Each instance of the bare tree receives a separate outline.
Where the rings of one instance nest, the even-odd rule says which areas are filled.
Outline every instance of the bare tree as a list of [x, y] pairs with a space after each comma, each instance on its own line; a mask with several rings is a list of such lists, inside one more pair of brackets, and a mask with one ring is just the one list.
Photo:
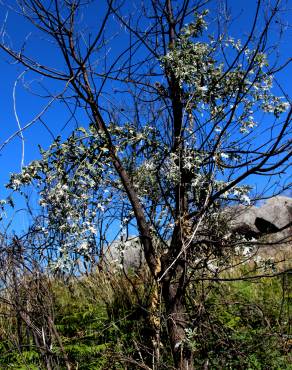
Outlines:
[[[236, 247], [240, 249], [257, 244], [230, 233], [222, 208], [231, 203], [247, 203], [259, 197], [243, 182], [255, 176], [270, 176], [276, 180], [285, 173], [291, 149], [291, 103], [286, 93], [283, 98], [274, 95], [272, 85], [275, 74], [283, 70], [288, 63], [269, 65], [271, 46], [268, 42], [269, 32], [282, 8], [282, 2], [277, 0], [266, 6], [264, 1], [258, 0], [248, 34], [240, 41], [228, 36], [228, 22], [220, 12], [217, 28], [213, 17], [214, 3], [206, 0], [187, 1], [157, 0], [127, 4], [109, 1], [100, 5], [96, 2], [23, 0], [18, 2], [19, 11], [58, 51], [59, 59], [55, 65], [47, 65], [26, 53], [26, 45], [15, 51], [6, 40], [3, 30], [1, 48], [31, 72], [62, 84], [61, 93], [47, 95], [64, 103], [73, 120], [81, 113], [86, 119], [85, 128], [79, 126], [65, 142], [57, 139], [48, 151], [42, 151], [43, 159], [24, 168], [21, 174], [12, 176], [10, 186], [14, 191], [36, 180], [41, 188], [41, 204], [45, 211], [42, 228], [47, 233], [46, 240], [61, 245], [58, 266], [63, 266], [76, 255], [85, 257], [97, 245], [103, 245], [119, 219], [125, 235], [137, 228], [147, 263], [156, 285], [153, 295], [151, 319], [155, 334], [153, 340], [157, 361], [159, 365], [160, 298], [164, 305], [170, 343], [175, 367], [181, 369], [193, 369], [193, 352], [187, 341], [187, 330], [191, 325], [186, 309], [186, 291], [190, 283], [213, 276], [220, 279], [220, 272], [237, 264], [233, 258]], [[90, 12], [98, 13], [98, 28], [90, 28]], [[209, 16], [206, 9], [209, 5], [211, 12]], [[208, 21], [210, 25], [209, 35], [207, 29]]]
[[[1, 272], [0, 276], [1, 292], [0, 297], [1, 313], [4, 317], [2, 324], [5, 329], [4, 339], [8, 339], [7, 352], [12, 351], [16, 348], [25, 363], [24, 351], [36, 350], [40, 354], [41, 362], [48, 370], [58, 368], [62, 362], [68, 370], [72, 369], [59, 334], [54, 323], [53, 296], [49, 277], [42, 272], [39, 265], [40, 259], [36, 260], [29, 252], [30, 247], [29, 245], [33, 238], [31, 232], [21, 238], [14, 236], [11, 241], [7, 238], [3, 238], [1, 242], [0, 256]], [[56, 353], [52, 350], [54, 344], [60, 349], [60, 354]]]

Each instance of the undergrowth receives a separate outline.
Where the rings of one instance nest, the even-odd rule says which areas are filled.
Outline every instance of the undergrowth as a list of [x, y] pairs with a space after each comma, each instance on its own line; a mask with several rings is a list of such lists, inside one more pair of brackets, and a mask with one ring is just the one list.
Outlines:
[[[126, 277], [123, 273], [112, 275], [106, 272], [99, 272], [94, 274], [65, 281], [58, 279], [50, 279], [50, 288], [54, 325], [60, 340], [52, 340], [50, 350], [56, 369], [66, 369], [63, 353], [66, 353], [72, 369], [86, 370], [101, 369], [137, 369], [144, 366], [151, 369], [153, 353], [151, 344], [152, 330], [148, 323], [149, 307], [149, 298], [151, 294], [151, 281], [143, 273], [141, 277], [133, 273]], [[277, 277], [250, 281], [201, 282], [191, 287], [187, 295], [190, 318], [188, 332], [188, 345], [194, 350], [195, 369], [231, 369], [286, 370], [291, 369], [291, 326], [289, 308], [292, 296], [288, 274]], [[2, 299], [0, 323], [0, 369], [44, 369], [45, 355], [36, 347], [32, 331], [27, 329], [24, 322], [20, 329], [15, 309]], [[167, 333], [162, 314], [160, 338], [161, 342], [159, 369], [172, 369], [172, 362], [167, 340]], [[22, 346], [19, 345], [19, 329], [22, 333]]]

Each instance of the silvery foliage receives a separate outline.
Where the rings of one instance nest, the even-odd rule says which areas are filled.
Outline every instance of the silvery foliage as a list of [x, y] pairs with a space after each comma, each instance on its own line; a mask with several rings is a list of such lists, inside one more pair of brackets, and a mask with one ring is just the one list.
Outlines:
[[[57, 245], [58, 257], [51, 267], [55, 269], [70, 270], [79, 257], [89, 258], [93, 253], [99, 237], [97, 227], [99, 220], [110, 220], [114, 217], [120, 221], [121, 233], [124, 233], [126, 225], [130, 222], [133, 217], [131, 210], [121, 213], [119, 207], [124, 202], [125, 196], [121, 182], [114, 170], [109, 155], [109, 150], [105, 136], [92, 125], [87, 129], [81, 127], [74, 131], [66, 141], [62, 142], [59, 136], [47, 150], [41, 150], [42, 159], [31, 162], [28, 166], [23, 168], [21, 173], [11, 175], [7, 188], [25, 195], [23, 188], [33, 183], [37, 188], [39, 195], [39, 204], [44, 215], [41, 225], [35, 230], [43, 235], [49, 245], [52, 241]], [[111, 123], [109, 131], [118, 143], [116, 149], [122, 154], [128, 146], [134, 145], [138, 148], [145, 136], [147, 142], [148, 132], [152, 130], [147, 126], [140, 132], [134, 131], [131, 125], [127, 124], [122, 128]], [[7, 201], [3, 200], [0, 205], [3, 209]]]
[[110, 164], [102, 135], [98, 135], [92, 126], [88, 132], [82, 128], [74, 131], [70, 137], [62, 143], [58, 137], [46, 152], [41, 149], [42, 159], [38, 161], [34, 161], [24, 168], [20, 174], [13, 174], [7, 187], [17, 191], [22, 191], [23, 186], [29, 185], [34, 182], [39, 192], [39, 203], [45, 214], [41, 227], [38, 231], [43, 233], [48, 242], [57, 238], [59, 257], [55, 267], [60, 268], [70, 268], [72, 254], [88, 257], [95, 245], [95, 240], [97, 232], [96, 221], [100, 215], [105, 213], [112, 198], [110, 191], [111, 175]]
[[[152, 217], [153, 233], [159, 233], [166, 241], [170, 240], [175, 221], [171, 208], [174, 203], [174, 188], [181, 180], [182, 170], [188, 173], [187, 191], [190, 212], [201, 206], [202, 189], [213, 193], [225, 188], [232, 179], [226, 175], [227, 167], [238, 163], [241, 159], [239, 152], [241, 135], [247, 135], [257, 126], [256, 115], [258, 111], [273, 114], [276, 118], [288, 108], [288, 104], [281, 98], [273, 95], [272, 90], [273, 77], [266, 70], [268, 64], [266, 54], [247, 48], [242, 49], [241, 41], [223, 36], [217, 41], [210, 36], [208, 41], [196, 41], [207, 27], [206, 18], [207, 12], [195, 15], [195, 20], [186, 26], [166, 55], [160, 58], [161, 68], [168, 74], [173, 73], [179, 81], [182, 93], [184, 113], [181, 145], [176, 152], [171, 151], [167, 141], [162, 140], [168, 129], [159, 124], [147, 123], [141, 129], [129, 122], [119, 124], [112, 122], [108, 127], [116, 152], [133, 180], [133, 185], [144, 208], [155, 205], [155, 211]], [[12, 175], [7, 188], [20, 192], [22, 187], [35, 182], [39, 190], [40, 204], [46, 216], [41, 230], [48, 236], [58, 233], [59, 257], [56, 266], [61, 269], [70, 264], [72, 254], [89, 256], [96, 240], [97, 219], [106, 218], [110, 212], [116, 212], [116, 217], [120, 218], [119, 204], [126, 203], [126, 214], [122, 215], [121, 230], [133, 219], [133, 213], [126, 199], [122, 183], [113, 168], [106, 138], [91, 125], [88, 129], [78, 128], [64, 143], [58, 138], [47, 151], [43, 151], [41, 160], [33, 162], [23, 169], [22, 173]], [[220, 227], [221, 215], [216, 209], [211, 209], [207, 225], [217, 225], [220, 232], [214, 232], [224, 245], [234, 245], [235, 240], [226, 227]], [[250, 186], [235, 186], [221, 196], [222, 200], [235, 200], [248, 205]], [[205, 253], [203, 244], [197, 261], [193, 261], [197, 268], [201, 265], [214, 273], [218, 270], [218, 255]], [[219, 57], [224, 46], [226, 54], [240, 56], [230, 69]], [[239, 238], [242, 243], [237, 251], [243, 258], [251, 256], [250, 243]], [[203, 133], [208, 138], [203, 149], [201, 145]]]
[[[173, 71], [183, 89], [186, 102], [185, 106], [186, 112], [192, 116], [194, 109], [203, 116], [207, 115], [209, 122], [219, 121], [223, 119], [228, 120], [230, 113], [236, 110], [234, 121], [239, 127], [241, 133], [248, 133], [256, 124], [254, 114], [260, 108], [264, 112], [272, 113], [277, 117], [289, 108], [289, 103], [271, 93], [273, 81], [273, 76], [264, 69], [268, 66], [267, 55], [255, 49], [243, 48], [240, 40], [222, 36], [219, 42], [210, 36], [208, 42], [195, 41], [207, 26], [205, 18], [209, 11], [205, 11], [201, 14], [196, 14], [195, 21], [186, 26], [177, 40], [175, 46], [161, 60], [164, 69]], [[231, 55], [242, 54], [232, 68], [226, 63], [218, 61], [221, 47], [225, 48], [225, 53]], [[215, 128], [220, 132], [221, 126]]]

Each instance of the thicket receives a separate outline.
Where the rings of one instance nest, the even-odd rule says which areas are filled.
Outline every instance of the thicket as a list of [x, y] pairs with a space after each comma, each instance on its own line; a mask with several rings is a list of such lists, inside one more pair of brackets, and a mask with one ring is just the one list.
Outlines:
[[[6, 369], [144, 369], [151, 369], [153, 347], [150, 341], [152, 329], [149, 325], [149, 308], [151, 292], [151, 280], [147, 273], [121, 272], [97, 271], [88, 275], [71, 278], [52, 277], [33, 274], [17, 277], [17, 293], [14, 287], [3, 289], [1, 293], [0, 340], [0, 369]], [[190, 286], [186, 295], [188, 312], [196, 330], [187, 332], [187, 340], [194, 353], [195, 369], [291, 369], [291, 326], [289, 308], [292, 299], [291, 278], [288, 273], [277, 277], [251, 280], [232, 281], [232, 275], [228, 274], [231, 281], [221, 282], [203, 281], [198, 285]], [[167, 345], [167, 330], [166, 321], [161, 319], [161, 340], [165, 345], [161, 348], [159, 369], [174, 369], [170, 349]]]

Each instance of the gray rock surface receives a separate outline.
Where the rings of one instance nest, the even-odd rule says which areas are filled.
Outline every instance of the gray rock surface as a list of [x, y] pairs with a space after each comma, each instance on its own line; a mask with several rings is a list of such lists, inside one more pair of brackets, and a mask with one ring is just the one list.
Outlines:
[[[263, 233], [276, 232], [292, 222], [292, 198], [281, 196], [276, 196], [278, 197], [271, 198], [258, 207], [254, 206], [241, 206], [230, 208], [230, 216], [231, 224], [234, 229], [243, 227], [244, 226], [249, 228], [256, 233]], [[284, 232], [286, 233], [289, 231], [289, 227]]]
[[[291, 226], [279, 232], [276, 232], [292, 222], [292, 198], [282, 196], [278, 196], [270, 199], [258, 206], [245, 206], [241, 205], [234, 207], [230, 207], [226, 212], [230, 221], [231, 227], [234, 231], [241, 233], [251, 238], [261, 236], [267, 234], [269, 242], [273, 242], [277, 243], [283, 241], [282, 245], [285, 251], [291, 248]], [[118, 241], [113, 242], [105, 253], [105, 260], [107, 264], [122, 268], [123, 266], [127, 271], [130, 267], [135, 270], [140, 268], [146, 260], [142, 251], [138, 237], [133, 237], [125, 242]], [[278, 246], [274, 248], [279, 250]], [[268, 253], [272, 252], [270, 247], [270, 249]]]
[[145, 261], [144, 253], [142, 250], [139, 239], [138, 237], [130, 237], [126, 242], [120, 241], [115, 241], [110, 245], [105, 253], [104, 259], [107, 265], [111, 265], [122, 268], [123, 266], [126, 271], [131, 268], [135, 270], [139, 269]]
[[257, 213], [257, 217], [260, 217], [270, 222], [279, 228], [283, 228], [292, 221], [292, 198], [281, 196], [277, 196], [266, 201], [266, 203], [259, 207]]

